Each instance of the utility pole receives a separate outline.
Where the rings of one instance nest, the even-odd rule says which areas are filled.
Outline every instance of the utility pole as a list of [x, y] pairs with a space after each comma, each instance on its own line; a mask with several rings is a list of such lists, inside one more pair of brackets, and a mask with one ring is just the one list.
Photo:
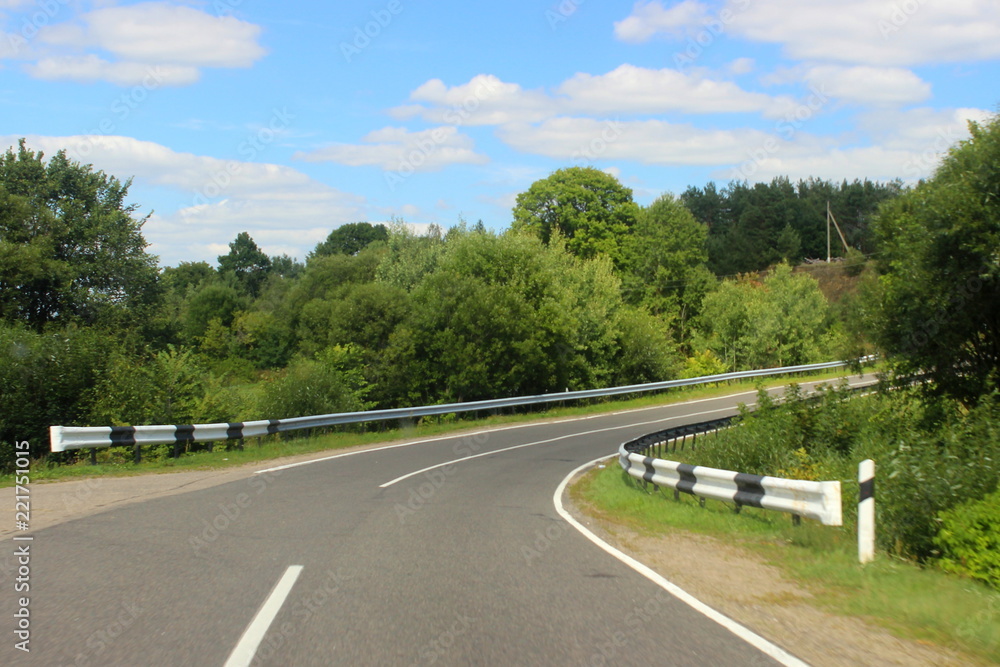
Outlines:
[[831, 219], [836, 229], [844, 247], [845, 255], [848, 251], [849, 247], [843, 234], [831, 211], [829, 200], [827, 202], [827, 263], [831, 263], [831, 231], [830, 227]]

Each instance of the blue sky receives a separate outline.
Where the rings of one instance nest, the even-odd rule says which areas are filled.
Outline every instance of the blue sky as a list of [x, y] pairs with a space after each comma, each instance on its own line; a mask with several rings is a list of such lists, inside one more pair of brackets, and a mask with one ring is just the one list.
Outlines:
[[579, 0], [498, 3], [377, 1], [268, 3], [257, 0], [207, 0], [203, 2], [137, 2], [54, 0], [0, 0], [0, 145], [13, 145], [20, 136], [47, 155], [64, 148], [71, 157], [133, 182], [131, 198], [149, 218], [143, 232], [165, 267], [184, 261], [215, 261], [240, 231], [248, 231], [266, 252], [302, 258], [334, 228], [347, 222], [401, 219], [418, 226], [481, 220], [496, 231], [508, 228], [515, 196], [559, 167], [590, 164], [617, 176], [641, 203], [711, 181], [767, 181], [775, 176], [914, 181], [931, 173], [942, 150], [967, 135], [966, 122], [988, 118], [1000, 105], [1000, 15], [995, 0], [717, 0], [614, 2]]

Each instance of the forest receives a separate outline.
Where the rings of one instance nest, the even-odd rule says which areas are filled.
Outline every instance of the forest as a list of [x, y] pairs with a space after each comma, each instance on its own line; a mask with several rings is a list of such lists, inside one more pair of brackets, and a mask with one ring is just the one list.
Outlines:
[[[907, 211], [922, 191], [893, 183], [805, 181], [690, 187], [679, 198], [667, 193], [643, 207], [615, 177], [590, 166], [561, 168], [517, 196], [509, 227], [500, 233], [460, 219], [452, 228], [417, 236], [404, 222], [347, 224], [337, 227], [301, 261], [287, 256], [268, 257], [246, 231], [238, 234], [214, 266], [199, 260], [162, 268], [147, 248], [137, 204], [127, 201], [131, 182], [70, 160], [63, 151], [48, 158], [22, 142], [0, 158], [0, 349], [1, 441], [30, 440], [35, 458], [47, 455], [47, 426], [222, 422], [430, 404], [603, 387], [851, 357], [876, 348], [892, 350], [892, 324], [873, 322], [863, 297], [865, 277], [877, 274], [868, 257], [890, 264], [895, 260], [879, 254], [877, 216]], [[848, 246], [833, 246], [840, 263], [826, 267], [840, 288], [830, 290], [800, 260], [825, 255], [827, 204], [843, 227]], [[73, 460], [69, 453], [48, 456], [52, 464]]]

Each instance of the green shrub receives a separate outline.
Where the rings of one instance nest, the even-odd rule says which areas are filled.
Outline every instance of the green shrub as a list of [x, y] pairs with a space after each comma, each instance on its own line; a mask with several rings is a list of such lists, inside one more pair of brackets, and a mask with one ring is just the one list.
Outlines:
[[941, 528], [934, 540], [941, 552], [938, 564], [944, 570], [961, 574], [983, 581], [994, 588], [1000, 589], [1000, 491], [996, 491], [981, 499], [967, 502], [939, 514]]

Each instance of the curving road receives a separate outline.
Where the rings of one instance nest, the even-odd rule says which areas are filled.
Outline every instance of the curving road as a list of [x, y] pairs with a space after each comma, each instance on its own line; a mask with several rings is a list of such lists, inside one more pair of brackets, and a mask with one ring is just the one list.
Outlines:
[[[408, 665], [801, 664], [775, 647], [770, 655], [678, 599], [587, 539], [558, 514], [552, 495], [567, 475], [584, 463], [615, 453], [619, 442], [660, 428], [732, 414], [738, 401], [753, 402], [753, 391], [733, 396], [582, 418], [506, 427], [330, 456], [202, 490], [141, 502], [38, 531], [31, 543], [31, 653], [16, 651], [10, 631], [0, 647], [0, 665]], [[4, 585], [5, 611], [15, 607], [11, 585]]]

